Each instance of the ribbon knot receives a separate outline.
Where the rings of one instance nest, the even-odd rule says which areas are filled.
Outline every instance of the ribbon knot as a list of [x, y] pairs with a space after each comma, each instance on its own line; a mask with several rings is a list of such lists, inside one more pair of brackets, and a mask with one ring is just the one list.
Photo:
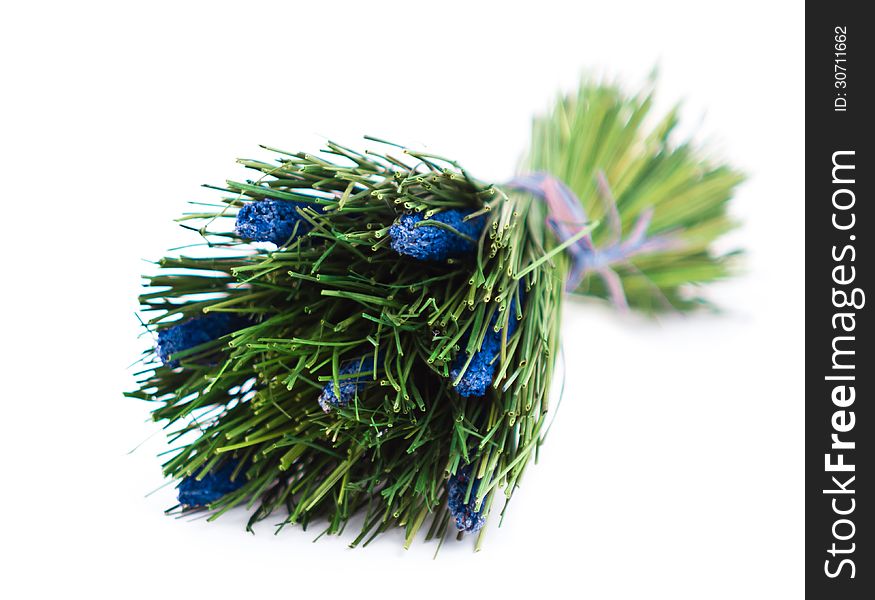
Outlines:
[[[600, 247], [596, 247], [588, 233], [566, 248], [573, 263], [566, 282], [566, 290], [570, 292], [576, 289], [587, 274], [594, 273], [601, 277], [615, 306], [625, 310], [628, 306], [621, 278], [613, 267], [619, 264], [631, 267], [630, 259], [637, 255], [676, 248], [680, 246], [680, 240], [670, 234], [648, 236], [647, 232], [653, 217], [653, 208], [647, 208], [639, 215], [627, 237], [622, 239], [622, 225], [618, 210], [604, 173], [598, 172], [598, 194], [606, 204], [609, 225], [612, 233], [610, 240]], [[579, 233], [589, 222], [582, 204], [572, 190], [561, 180], [547, 173], [536, 172], [514, 178], [506, 184], [511, 189], [527, 192], [546, 203], [548, 210], [547, 224], [561, 244]]]

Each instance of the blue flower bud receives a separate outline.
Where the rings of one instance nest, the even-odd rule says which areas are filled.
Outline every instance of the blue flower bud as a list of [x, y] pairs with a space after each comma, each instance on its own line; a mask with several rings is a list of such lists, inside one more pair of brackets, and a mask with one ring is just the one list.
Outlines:
[[439, 226], [427, 225], [416, 227], [417, 223], [425, 219], [418, 213], [402, 215], [390, 228], [391, 248], [397, 252], [420, 260], [431, 261], [439, 261], [462, 256], [473, 252], [486, 222], [485, 214], [463, 222], [464, 217], [473, 212], [453, 209], [440, 212], [431, 217], [430, 220], [446, 224], [467, 237], [462, 237], [450, 230]]
[[479, 510], [475, 510], [476, 502], [476, 496], [481, 480], [474, 480], [468, 502], [465, 502], [472, 470], [471, 466], [467, 465], [458, 469], [455, 475], [450, 476], [447, 485], [447, 502], [449, 511], [455, 522], [456, 527], [461, 531], [472, 533], [479, 531], [485, 524], [487, 518], [483, 514], [483, 505]]
[[178, 487], [178, 502], [187, 507], [202, 507], [218, 500], [227, 494], [237, 490], [245, 484], [245, 477], [241, 472], [232, 482], [231, 477], [239, 463], [232, 459], [224, 463], [218, 470], [208, 473], [198, 480], [196, 476], [188, 476], [183, 479]]
[[319, 404], [325, 412], [329, 412], [332, 407], [345, 406], [354, 399], [357, 392], [362, 390], [372, 378], [374, 369], [373, 357], [370, 355], [349, 361], [341, 365], [339, 371], [339, 375], [347, 375], [360, 374], [356, 377], [339, 379], [339, 386], [340, 396], [338, 397], [335, 391], [335, 386], [333, 381], [328, 382], [323, 389], [318, 399]]
[[[493, 316], [480, 348], [476, 352], [455, 389], [462, 397], [480, 397], [485, 395], [488, 387], [492, 384], [499, 361], [497, 357], [500, 353], [503, 334], [503, 329], [495, 333], [494, 328], [500, 314], [503, 319], [506, 313], [500, 313], [496, 311]], [[468, 359], [467, 355], [463, 350], [456, 357], [451, 365], [450, 377], [453, 382], [458, 378]], [[508, 307], [507, 336], [509, 340], [518, 326], [514, 298]], [[467, 344], [467, 335], [463, 344]]]
[[286, 244], [294, 234], [298, 236], [308, 232], [312, 226], [297, 212], [296, 208], [312, 206], [306, 203], [267, 199], [247, 203], [238, 211], [235, 228], [237, 235], [245, 239], [262, 242], [271, 242], [278, 246]]
[[158, 331], [156, 351], [158, 356], [164, 365], [174, 368], [180, 364], [177, 360], [170, 360], [172, 355], [211, 341], [229, 333], [240, 327], [243, 319], [228, 313], [211, 313], [205, 316], [193, 318], [179, 324]]

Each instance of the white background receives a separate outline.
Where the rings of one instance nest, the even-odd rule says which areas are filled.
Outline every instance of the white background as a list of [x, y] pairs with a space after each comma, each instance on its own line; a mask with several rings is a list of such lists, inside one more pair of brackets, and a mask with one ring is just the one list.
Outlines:
[[[0, 11], [3, 218], [2, 369], [2, 553], [0, 587], [5, 597], [242, 598], [419, 598], [527, 596], [610, 598], [802, 598], [803, 286], [803, 19], [801, 2], [469, 2], [8, 3]], [[509, 177], [527, 143], [529, 119], [586, 71], [615, 76], [634, 86], [658, 63], [660, 109], [683, 98], [685, 124], [715, 152], [750, 173], [732, 209], [746, 225], [726, 243], [748, 249], [745, 275], [709, 290], [726, 314], [651, 322], [617, 316], [600, 306], [575, 303], [565, 310], [566, 396], [538, 467], [529, 470], [502, 529], [491, 527], [483, 552], [472, 554], [470, 541], [446, 544], [435, 561], [433, 543], [402, 551], [399, 536], [387, 535], [366, 549], [347, 550], [348, 536], [311, 542], [317, 530], [288, 529], [276, 537], [269, 522], [252, 535], [242, 532], [243, 512], [210, 523], [167, 518], [161, 512], [175, 501], [170, 486], [144, 497], [163, 483], [155, 454], [163, 448], [159, 433], [131, 455], [127, 452], [156, 431], [145, 405], [120, 396], [134, 385], [130, 365], [145, 346], [134, 315], [141, 274], [164, 249], [194, 240], [172, 223], [189, 201], [214, 197], [197, 186], [239, 174], [234, 157], [258, 155], [257, 143], [312, 150], [326, 137], [353, 144], [368, 133], [454, 156], [483, 180]]]

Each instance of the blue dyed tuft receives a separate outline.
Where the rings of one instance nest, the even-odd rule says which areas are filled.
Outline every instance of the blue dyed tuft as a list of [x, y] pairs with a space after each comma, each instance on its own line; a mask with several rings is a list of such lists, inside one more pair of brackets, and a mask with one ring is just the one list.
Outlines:
[[158, 331], [156, 351], [163, 364], [172, 368], [179, 366], [179, 361], [171, 360], [171, 356], [180, 352], [211, 341], [233, 331], [239, 327], [242, 321], [239, 317], [226, 313], [211, 313], [205, 316], [193, 318], [179, 324]]
[[243, 238], [263, 242], [272, 242], [279, 247], [288, 242], [293, 234], [301, 235], [311, 230], [311, 225], [296, 211], [298, 207], [313, 206], [305, 203], [266, 199], [246, 203], [239, 211], [237, 215], [235, 228], [237, 235]]
[[[490, 327], [484, 337], [481, 347], [474, 355], [464, 374], [455, 389], [462, 397], [480, 397], [485, 395], [488, 387], [492, 384], [498, 364], [497, 358], [500, 354], [503, 331], [495, 332], [494, 327], [501, 313], [496, 310], [490, 322]], [[467, 355], [463, 350], [456, 357], [451, 366], [450, 377], [452, 381], [456, 380], [464, 367], [467, 360]], [[516, 303], [514, 298], [507, 310], [509, 314], [507, 326], [508, 330], [507, 334], [508, 340], [516, 330], [518, 323], [516, 316]], [[466, 336], [462, 345], [467, 344], [468, 336]]]
[[472, 533], [479, 531], [484, 526], [486, 519], [482, 513], [483, 507], [479, 510], [475, 510], [477, 492], [481, 481], [475, 479], [467, 504], [465, 500], [471, 475], [471, 465], [457, 469], [457, 473], [449, 478], [447, 485], [448, 508], [457, 528], [461, 531]]
[[[494, 359], [500, 354], [501, 335], [490, 331], [485, 337], [481, 349], [476, 352], [462, 378], [455, 388], [459, 395], [465, 397], [481, 397], [485, 395], [487, 389], [492, 382], [499, 362]], [[462, 351], [456, 358], [451, 367], [450, 377], [454, 382], [461, 372], [467, 360], [467, 355]]]
[[[475, 249], [476, 243], [464, 238], [445, 228], [427, 225], [416, 227], [414, 226], [425, 218], [419, 213], [402, 215], [390, 228], [391, 248], [397, 252], [420, 260], [439, 261], [468, 254]], [[447, 224], [459, 232], [475, 240], [479, 239], [486, 221], [485, 214], [465, 222], [463, 218], [472, 212], [452, 209], [440, 212], [431, 217], [431, 220]]]
[[374, 368], [373, 357], [369, 355], [361, 358], [352, 360], [342, 364], [339, 370], [340, 375], [362, 374], [357, 377], [339, 379], [340, 398], [336, 394], [333, 380], [326, 384], [318, 399], [319, 404], [325, 412], [329, 412], [332, 407], [345, 406], [354, 398], [357, 392], [362, 390], [372, 377]]
[[219, 470], [206, 474], [200, 481], [194, 476], [188, 476], [183, 479], [178, 487], [178, 502], [187, 507], [201, 507], [209, 504], [238, 489], [245, 484], [245, 476], [241, 472], [233, 482], [230, 478], [238, 464], [237, 460], [226, 461]]

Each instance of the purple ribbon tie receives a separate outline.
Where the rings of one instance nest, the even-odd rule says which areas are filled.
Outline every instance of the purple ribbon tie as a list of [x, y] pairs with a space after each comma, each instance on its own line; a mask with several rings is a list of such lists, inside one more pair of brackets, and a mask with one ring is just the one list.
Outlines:
[[[570, 292], [576, 289], [587, 274], [594, 273], [600, 276], [607, 288], [613, 303], [620, 309], [627, 309], [628, 305], [620, 277], [612, 267], [618, 264], [630, 265], [629, 259], [637, 255], [673, 249], [680, 246], [680, 240], [671, 235], [647, 236], [647, 230], [653, 218], [653, 208], [648, 208], [641, 212], [628, 236], [623, 240], [621, 223], [615, 202], [604, 174], [600, 172], [598, 178], [599, 194], [607, 204], [607, 218], [612, 234], [610, 241], [601, 247], [595, 247], [591, 235], [586, 234], [566, 249], [573, 262], [566, 283], [566, 290]], [[547, 204], [548, 211], [547, 224], [561, 244], [577, 234], [589, 224], [582, 204], [571, 189], [555, 176], [542, 172], [536, 173], [515, 177], [506, 184], [511, 189], [530, 193]]]

